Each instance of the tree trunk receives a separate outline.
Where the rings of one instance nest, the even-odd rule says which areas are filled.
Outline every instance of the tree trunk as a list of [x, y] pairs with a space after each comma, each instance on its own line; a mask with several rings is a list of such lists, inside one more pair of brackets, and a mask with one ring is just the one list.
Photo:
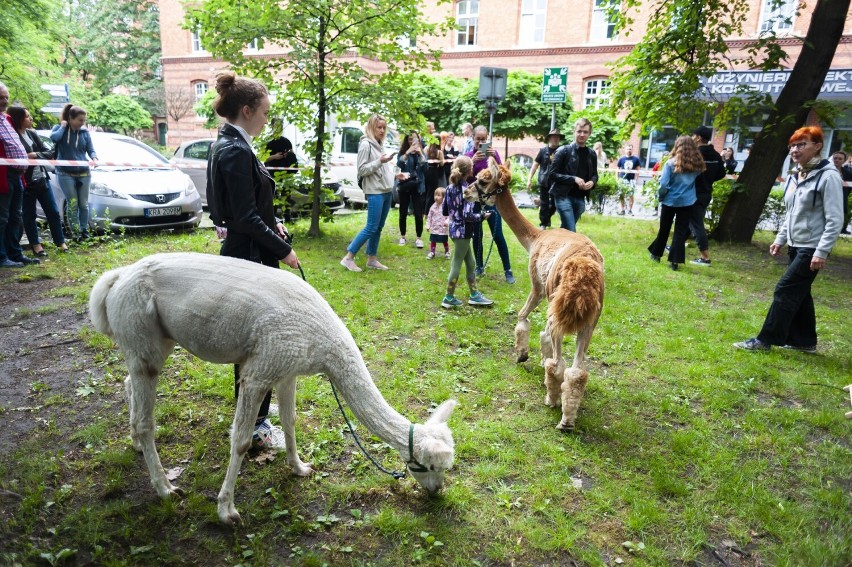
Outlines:
[[818, 97], [843, 32], [851, 0], [818, 0], [802, 49], [786, 84], [782, 90], [766, 123], [758, 135], [738, 180], [739, 190], [732, 193], [723, 211], [718, 225], [712, 236], [715, 240], [743, 243], [750, 243], [772, 187], [787, 155], [787, 143], [793, 132], [804, 124], [812, 104]]
[[[316, 131], [316, 144], [314, 154], [314, 165], [312, 191], [313, 200], [311, 212], [311, 221], [308, 236], [315, 237], [320, 236], [320, 216], [322, 185], [322, 168], [325, 161], [325, 139], [327, 108], [327, 103], [325, 85], [325, 47], [321, 41], [317, 49], [318, 65], [318, 74], [317, 78], [318, 90], [318, 123]], [[324, 37], [325, 29], [325, 21], [321, 19], [320, 24], [320, 37]]]

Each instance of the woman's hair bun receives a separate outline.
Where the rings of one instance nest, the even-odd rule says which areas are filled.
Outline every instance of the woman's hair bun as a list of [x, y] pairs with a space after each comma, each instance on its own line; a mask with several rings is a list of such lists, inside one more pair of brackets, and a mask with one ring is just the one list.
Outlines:
[[236, 78], [236, 74], [231, 71], [227, 71], [221, 73], [217, 75], [216, 82], [216, 89], [217, 93], [221, 94], [225, 91], [231, 88], [235, 84]]

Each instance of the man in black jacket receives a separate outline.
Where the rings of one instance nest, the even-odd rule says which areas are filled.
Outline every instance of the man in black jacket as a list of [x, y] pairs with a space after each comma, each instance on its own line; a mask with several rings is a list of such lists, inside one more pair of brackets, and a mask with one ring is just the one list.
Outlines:
[[551, 187], [550, 193], [561, 220], [561, 227], [576, 232], [576, 225], [585, 209], [585, 199], [597, 183], [597, 155], [587, 147], [586, 143], [592, 131], [591, 121], [583, 117], [574, 124], [574, 142], [558, 149], [554, 156], [549, 176]]
[[709, 253], [709, 243], [704, 225], [706, 210], [712, 199], [713, 183], [725, 177], [726, 172], [723, 159], [710, 142], [712, 135], [712, 129], [702, 125], [694, 130], [692, 135], [704, 160], [706, 168], [695, 180], [697, 200], [693, 206], [689, 222], [689, 228], [698, 246], [701, 256], [691, 262], [693, 264], [707, 266], [711, 264]]

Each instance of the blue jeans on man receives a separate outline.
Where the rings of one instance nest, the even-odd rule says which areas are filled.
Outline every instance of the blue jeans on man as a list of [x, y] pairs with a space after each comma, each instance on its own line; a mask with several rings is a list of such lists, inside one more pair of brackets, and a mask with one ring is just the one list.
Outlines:
[[576, 232], [576, 225], [585, 210], [585, 197], [579, 196], [559, 196], [554, 199], [556, 210], [560, 217], [561, 221], [561, 227], [570, 231]]
[[366, 254], [369, 256], [376, 256], [381, 235], [381, 233], [390, 210], [392, 202], [392, 194], [388, 192], [377, 194], [368, 194], [365, 196], [367, 201], [367, 219], [365, 227], [358, 233], [347, 248], [347, 251], [355, 256], [366, 241]]
[[8, 260], [19, 262], [23, 256], [23, 250], [20, 244], [23, 229], [22, 218], [22, 210], [23, 188], [21, 177], [21, 172], [11, 168], [7, 170], [8, 192], [0, 195], [0, 263]]

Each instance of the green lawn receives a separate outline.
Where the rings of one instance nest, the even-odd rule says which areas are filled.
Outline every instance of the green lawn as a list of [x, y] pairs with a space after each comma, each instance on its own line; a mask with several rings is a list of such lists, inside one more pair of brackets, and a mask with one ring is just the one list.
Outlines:
[[[302, 460], [313, 462], [319, 472], [309, 479], [292, 477], [282, 455], [273, 462], [244, 461], [235, 500], [245, 522], [235, 530], [218, 525], [215, 498], [224, 477], [233, 400], [231, 367], [206, 364], [178, 349], [164, 371], [157, 408], [158, 446], [165, 469], [185, 467], [177, 483], [187, 494], [182, 500], [160, 502], [150, 485], [143, 459], [130, 448], [121, 381], [127, 372], [111, 343], [89, 329], [83, 331], [104, 410], [94, 410], [74, 432], [46, 426], [0, 466], [0, 488], [22, 495], [21, 501], [0, 500], [12, 520], [0, 529], [0, 564], [217, 565], [721, 565], [843, 566], [852, 563], [852, 451], [848, 395], [839, 389], [852, 381], [850, 369], [852, 298], [852, 243], [841, 241], [814, 286], [820, 344], [818, 356], [775, 349], [769, 354], [737, 351], [730, 344], [757, 335], [785, 261], [768, 256], [769, 233], [758, 233], [753, 246], [711, 246], [712, 268], [688, 265], [676, 273], [648, 259], [646, 248], [656, 233], [656, 222], [585, 215], [578, 227], [597, 244], [606, 260], [606, 304], [590, 349], [590, 380], [573, 434], [555, 430], [562, 412], [546, 407], [537, 347], [545, 310], [541, 305], [532, 317], [531, 361], [518, 365], [512, 354], [515, 317], [529, 290], [526, 254], [506, 228], [517, 285], [505, 284], [496, 249], [479, 288], [496, 302], [492, 309], [441, 310], [449, 260], [426, 260], [424, 250], [397, 246], [396, 214], [391, 213], [378, 256], [391, 270], [350, 273], [337, 264], [348, 242], [363, 225], [364, 213], [337, 218], [318, 239], [307, 239], [305, 221], [295, 224], [295, 244], [308, 280], [330, 303], [354, 336], [381, 392], [403, 415], [422, 423], [431, 407], [452, 396], [461, 402], [449, 423], [456, 441], [456, 463], [439, 498], [428, 499], [412, 479], [396, 481], [374, 469], [352, 444], [325, 378], [303, 378], [299, 387], [297, 432]], [[102, 271], [159, 251], [219, 251], [212, 230], [188, 234], [130, 236], [102, 242], [83, 253], [67, 255], [39, 269], [46, 276], [69, 282], [57, 292], [84, 305], [93, 282]], [[404, 466], [394, 452], [359, 427], [368, 447], [391, 469]], [[33, 391], [33, 406], [51, 397], [51, 391]], [[573, 337], [567, 338], [564, 352], [573, 354]], [[58, 405], [74, 406], [73, 393]]]

